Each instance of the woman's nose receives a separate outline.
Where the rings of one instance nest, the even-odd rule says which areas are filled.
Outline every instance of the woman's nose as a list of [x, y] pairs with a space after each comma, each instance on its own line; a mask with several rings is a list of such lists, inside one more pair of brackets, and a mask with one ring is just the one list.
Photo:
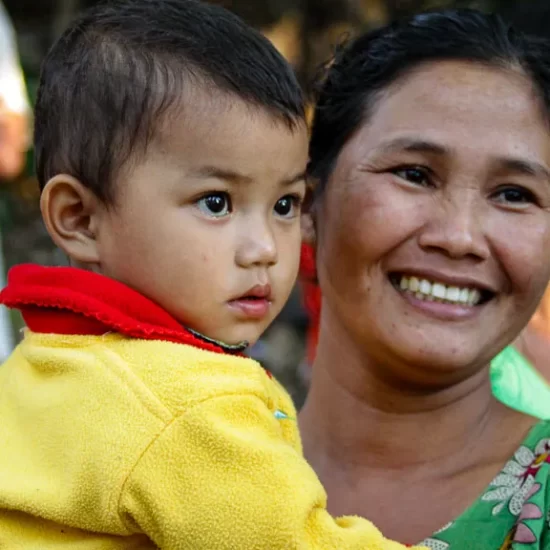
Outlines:
[[457, 259], [467, 257], [483, 260], [488, 258], [490, 254], [490, 248], [484, 226], [486, 221], [483, 217], [479, 204], [480, 199], [473, 194], [461, 193], [435, 201], [428, 213], [429, 218], [419, 237], [419, 243], [422, 248], [442, 253], [451, 258]]

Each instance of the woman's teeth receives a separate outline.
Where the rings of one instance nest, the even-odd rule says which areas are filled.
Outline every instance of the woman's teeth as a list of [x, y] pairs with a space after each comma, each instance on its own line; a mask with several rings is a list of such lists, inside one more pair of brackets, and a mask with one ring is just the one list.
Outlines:
[[441, 283], [415, 277], [400, 276], [398, 284], [400, 291], [412, 293], [417, 299], [447, 303], [462, 305], [475, 306], [481, 301], [481, 294], [479, 290], [465, 287], [449, 286]]

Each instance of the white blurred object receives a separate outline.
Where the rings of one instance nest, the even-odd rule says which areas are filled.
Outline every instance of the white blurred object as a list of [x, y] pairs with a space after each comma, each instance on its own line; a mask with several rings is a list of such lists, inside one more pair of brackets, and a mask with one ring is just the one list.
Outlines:
[[21, 114], [27, 113], [29, 109], [29, 103], [23, 73], [20, 65], [13, 26], [5, 9], [1, 1], [0, 4], [0, 97], [2, 108], [14, 113]]
[[[6, 112], [23, 115], [29, 112], [29, 103], [23, 73], [20, 64], [13, 25], [1, 1], [0, 3], [0, 117]], [[3, 305], [0, 309], [0, 361], [4, 360], [12, 351], [14, 344], [13, 333], [9, 311]], [[2, 235], [0, 231], [0, 288], [5, 287], [5, 262], [1, 247]]]

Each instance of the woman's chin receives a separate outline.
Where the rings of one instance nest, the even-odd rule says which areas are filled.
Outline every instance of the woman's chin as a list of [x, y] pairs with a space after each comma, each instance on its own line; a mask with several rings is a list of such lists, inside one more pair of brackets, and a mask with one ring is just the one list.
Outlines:
[[393, 364], [393, 376], [401, 378], [408, 384], [412, 382], [433, 387], [443, 387], [460, 382], [485, 369], [490, 362], [491, 358], [501, 350], [496, 348], [494, 353], [487, 351], [487, 346], [473, 338], [461, 337], [455, 333], [439, 330], [436, 334], [428, 335], [417, 334], [400, 337], [394, 332], [392, 337], [387, 339], [386, 343], [379, 343], [386, 351], [384, 365], [385, 370]]

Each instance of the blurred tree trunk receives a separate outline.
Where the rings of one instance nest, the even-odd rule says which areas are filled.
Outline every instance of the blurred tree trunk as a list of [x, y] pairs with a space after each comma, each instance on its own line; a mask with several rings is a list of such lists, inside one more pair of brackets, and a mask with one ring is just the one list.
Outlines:
[[69, 25], [71, 21], [80, 10], [82, 6], [81, 0], [57, 0], [54, 21], [52, 27], [52, 40], [59, 36], [65, 29]]
[[335, 46], [365, 28], [381, 25], [387, 20], [388, 14], [385, 0], [303, 0], [303, 16], [302, 35], [303, 45], [302, 64], [299, 74], [302, 84], [308, 89], [319, 68], [330, 59]]

